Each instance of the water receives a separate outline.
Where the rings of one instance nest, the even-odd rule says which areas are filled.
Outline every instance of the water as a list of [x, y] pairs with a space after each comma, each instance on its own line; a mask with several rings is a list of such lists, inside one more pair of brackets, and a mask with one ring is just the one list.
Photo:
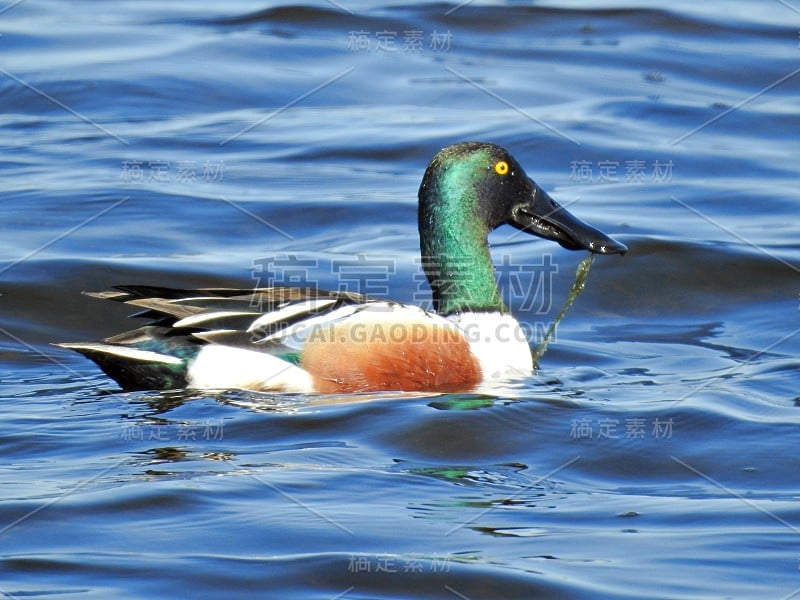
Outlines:
[[[799, 415], [798, 195], [799, 8], [789, 3], [675, 2], [663, 10], [636, 3], [562, 2], [379, 5], [362, 1], [275, 6], [250, 3], [54, 2], [9, 3], [0, 14], [3, 235], [0, 241], [0, 453], [0, 594], [10, 598], [272, 597], [277, 598], [790, 598], [800, 594]], [[596, 259], [586, 289], [560, 325], [537, 374], [500, 395], [321, 398], [225, 392], [122, 393], [88, 361], [48, 344], [98, 338], [130, 328], [126, 309], [81, 296], [80, 291], [133, 282], [189, 287], [306, 281], [424, 303], [429, 300], [417, 264], [416, 192], [425, 164], [440, 147], [463, 139], [483, 139], [507, 146], [537, 181], [572, 212], [629, 245], [629, 255]], [[560, 308], [582, 255], [503, 229], [491, 237], [505, 295], [529, 330], [542, 332]]]

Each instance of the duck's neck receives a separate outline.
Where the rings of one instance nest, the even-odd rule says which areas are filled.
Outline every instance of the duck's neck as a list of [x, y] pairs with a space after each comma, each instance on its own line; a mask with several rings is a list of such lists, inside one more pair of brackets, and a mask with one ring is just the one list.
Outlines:
[[433, 292], [434, 310], [445, 315], [468, 311], [494, 311], [504, 313], [508, 311], [499, 293], [487, 240], [489, 228], [474, 210], [469, 209], [475, 204], [462, 201], [456, 202], [420, 203], [419, 221], [421, 248], [423, 267]]

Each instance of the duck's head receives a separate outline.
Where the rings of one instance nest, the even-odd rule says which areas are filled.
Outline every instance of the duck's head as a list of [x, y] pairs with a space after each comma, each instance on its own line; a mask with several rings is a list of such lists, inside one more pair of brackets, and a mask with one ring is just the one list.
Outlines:
[[506, 310], [499, 296], [488, 250], [487, 236], [491, 231], [507, 223], [525, 232], [555, 241], [569, 250], [585, 250], [600, 254], [625, 254], [625, 246], [575, 217], [559, 205], [527, 175], [518, 162], [502, 147], [484, 142], [463, 142], [445, 148], [434, 157], [426, 170], [419, 192], [419, 227], [424, 268], [432, 288], [436, 309], [445, 314], [466, 310]]

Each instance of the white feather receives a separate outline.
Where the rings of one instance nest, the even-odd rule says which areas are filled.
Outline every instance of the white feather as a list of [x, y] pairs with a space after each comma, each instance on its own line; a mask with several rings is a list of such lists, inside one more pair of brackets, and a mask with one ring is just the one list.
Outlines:
[[57, 345], [61, 347], [76, 350], [84, 349], [98, 351], [105, 353], [130, 359], [148, 362], [157, 362], [165, 364], [181, 364], [183, 361], [179, 358], [150, 351], [142, 350], [130, 347], [99, 343], [62, 343]]
[[496, 312], [481, 313], [475, 312], [466, 312], [448, 317], [449, 320], [458, 326], [469, 343], [472, 351], [480, 363], [484, 379], [488, 380], [530, 375], [533, 370], [533, 363], [530, 346], [524, 331], [517, 320], [510, 315]]
[[259, 391], [277, 391], [313, 393], [313, 385], [310, 375], [304, 370], [274, 355], [232, 347], [217, 345], [208, 345], [203, 347], [189, 368], [187, 375], [189, 387], [203, 389], [247, 389]]
[[220, 318], [242, 316], [253, 315], [257, 313], [250, 311], [216, 311], [212, 312], [205, 312], [192, 315], [179, 320], [174, 323], [172, 327], [192, 327], [208, 321], [212, 321]]
[[300, 322], [271, 334], [260, 341], [266, 342], [278, 340], [287, 345], [301, 349], [306, 341], [313, 333], [321, 328], [326, 328], [340, 322], [374, 323], [379, 322], [394, 323], [406, 321], [410, 323], [428, 317], [438, 319], [449, 326], [450, 322], [439, 316], [414, 306], [403, 305], [393, 302], [375, 301], [363, 304], [343, 306], [335, 310]]
[[295, 341], [295, 345], [302, 346], [306, 338], [308, 333], [312, 328], [333, 323], [349, 316], [361, 308], [357, 305], [345, 305], [331, 312], [325, 313], [317, 316], [302, 320], [297, 323], [279, 330], [266, 337], [258, 341], [268, 342], [278, 340], [286, 342], [286, 338], [290, 338]]
[[318, 310], [334, 304], [337, 300], [330, 298], [317, 298], [304, 301], [294, 302], [282, 308], [264, 314], [255, 320], [246, 331], [252, 332], [271, 324], [275, 323], [279, 323], [299, 314]]

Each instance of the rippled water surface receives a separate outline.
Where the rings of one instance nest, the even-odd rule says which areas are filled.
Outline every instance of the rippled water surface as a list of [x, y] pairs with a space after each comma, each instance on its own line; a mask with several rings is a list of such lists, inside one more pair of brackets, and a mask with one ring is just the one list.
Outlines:
[[[659, 10], [646, 3], [542, 2], [409, 3], [393, 6], [355, 1], [312, 4], [97, 2], [10, 2], [0, 9], [0, 166], [4, 181], [0, 246], [0, 596], [11, 598], [645, 598], [790, 598], [800, 595], [800, 419], [799, 188], [800, 5], [784, 2], [674, 2]], [[125, 282], [194, 287], [301, 282], [367, 292], [425, 304], [429, 299], [417, 258], [416, 193], [425, 164], [441, 147], [467, 138], [493, 141], [509, 148], [535, 179], [575, 214], [630, 246], [628, 255], [597, 258], [585, 290], [560, 325], [537, 374], [499, 395], [312, 397], [226, 392], [122, 392], [87, 360], [49, 344], [105, 337], [131, 327], [126, 307], [104, 304], [79, 293]], [[582, 255], [509, 229], [491, 236], [503, 294], [530, 331], [542, 333], [563, 303]]]

